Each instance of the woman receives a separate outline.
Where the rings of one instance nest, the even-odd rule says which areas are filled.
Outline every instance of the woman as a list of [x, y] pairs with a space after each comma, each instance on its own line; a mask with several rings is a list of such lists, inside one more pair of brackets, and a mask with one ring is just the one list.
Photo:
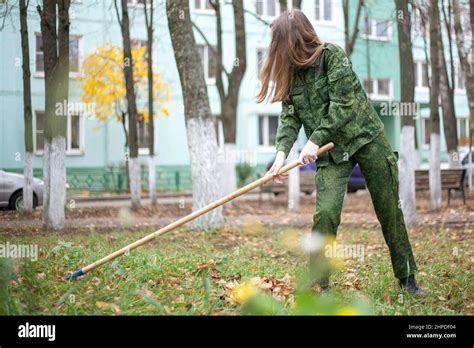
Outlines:
[[[264, 101], [269, 93], [273, 93], [272, 102], [282, 101], [282, 110], [276, 138], [277, 155], [272, 167], [267, 174], [272, 175], [278, 183], [287, 178], [288, 174], [278, 174], [295, 141], [302, 125], [308, 140], [298, 158], [303, 165], [316, 160], [319, 146], [333, 141], [335, 148], [319, 158], [316, 178], [317, 200], [312, 231], [335, 237], [340, 220], [340, 216], [348, 181], [354, 166], [358, 163], [364, 175], [368, 189], [389, 250], [395, 275], [399, 280], [399, 285], [411, 294], [424, 295], [415, 278], [416, 265], [409, 241], [402, 211], [399, 204], [397, 160], [384, 134], [384, 126], [368, 98], [351, 66], [351, 62], [341, 47], [320, 40], [307, 17], [299, 10], [286, 11], [271, 24], [272, 40], [261, 73], [262, 85], [257, 97], [258, 102]], [[328, 275], [314, 279], [323, 289], [328, 286]], [[273, 90], [269, 91], [270, 83]]]

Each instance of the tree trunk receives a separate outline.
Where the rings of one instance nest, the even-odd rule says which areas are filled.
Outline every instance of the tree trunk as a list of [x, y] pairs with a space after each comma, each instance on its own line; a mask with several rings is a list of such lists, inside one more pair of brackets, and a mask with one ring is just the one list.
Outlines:
[[[440, 32], [439, 37], [439, 56], [440, 92], [442, 108], [444, 130], [446, 145], [447, 145], [449, 166], [451, 167], [455, 167], [459, 166], [459, 159], [457, 153], [458, 140], [454, 102], [454, 97], [453, 90], [454, 86], [450, 86], [445, 56], [444, 55], [444, 47], [442, 37]], [[452, 71], [453, 75], [454, 71]]]
[[[183, 93], [185, 117], [192, 178], [193, 204], [193, 209], [197, 210], [219, 198], [219, 169], [215, 160], [217, 152], [217, 144], [215, 130], [211, 117], [208, 95], [202, 66], [195, 42], [189, 10], [189, 5], [187, 1], [179, 2], [167, 0], [166, 7], [169, 29]], [[219, 207], [193, 221], [192, 228], [214, 228], [223, 226], [222, 207]]]
[[133, 63], [131, 51], [130, 30], [128, 11], [128, 5], [127, 0], [121, 0], [122, 17], [121, 22], [119, 18], [122, 35], [123, 43], [124, 62], [123, 66], [125, 81], [127, 102], [128, 126], [129, 161], [128, 161], [130, 181], [130, 185], [132, 208], [134, 210], [138, 210], [141, 205], [140, 201], [141, 197], [141, 186], [140, 165], [138, 155], [137, 117], [137, 110], [133, 76]]
[[45, 93], [44, 142], [44, 155], [43, 168], [45, 180], [44, 207], [44, 228], [58, 230], [63, 229], [65, 221], [66, 175], [65, 157], [66, 147], [66, 129], [68, 113], [68, 108], [61, 108], [60, 105], [68, 105], [69, 73], [69, 12], [70, 0], [44, 0], [42, 10], [39, 4], [37, 8], [40, 15], [44, 55]]
[[33, 210], [33, 169], [32, 165], [33, 149], [32, 118], [31, 91], [29, 49], [27, 15], [27, 5], [24, 0], [20, 0], [19, 4], [20, 10], [20, 24], [22, 56], [23, 88], [24, 125], [24, 138], [25, 148], [24, 171], [24, 176], [25, 180], [23, 188], [23, 206], [24, 212], [30, 214]]
[[[474, 71], [471, 67], [471, 63], [469, 61], [469, 54], [466, 50], [464, 41], [465, 35], [461, 23], [461, 9], [460, 5], [459, 0], [453, 0], [454, 25], [458, 55], [460, 60], [462, 72], [466, 87], [466, 95], [468, 100], [469, 110], [472, 118], [474, 115]], [[470, 12], [471, 14], [471, 25], [474, 25], [474, 5], [471, 4]], [[471, 27], [471, 31], [474, 32], [474, 28]], [[474, 53], [470, 53], [473, 57], [474, 60]]]
[[429, 14], [430, 26], [430, 35], [431, 75], [430, 106], [430, 154], [429, 163], [430, 167], [429, 174], [430, 200], [430, 209], [435, 211], [441, 209], [441, 184], [440, 161], [440, 135], [439, 112], [440, 67], [440, 48], [439, 13], [437, 0], [430, 0]]
[[[400, 161], [399, 168], [400, 196], [405, 222], [409, 225], [415, 224], [417, 219], [416, 208], [415, 185], [415, 165], [416, 161], [415, 130], [415, 124], [414, 117], [417, 115], [400, 116], [401, 129], [400, 146]], [[400, 96], [400, 103], [414, 103], [414, 75], [413, 77], [414, 66], [412, 50], [410, 27], [410, 14], [408, 8], [408, 0], [396, 0], [398, 37], [399, 45], [400, 73], [401, 89]]]
[[293, 8], [296, 9], [301, 9], [302, 1], [303, 0], [293, 0]]
[[[236, 0], [232, 2], [234, 18], [235, 41], [234, 41], [236, 56], [232, 70], [229, 74], [224, 69], [222, 35], [221, 10], [219, 1], [212, 2], [216, 13], [217, 58], [219, 63], [217, 64], [216, 83], [221, 103], [221, 114], [224, 130], [224, 140], [225, 144], [221, 158], [219, 162], [222, 172], [221, 194], [228, 194], [237, 190], [237, 177], [235, 168], [237, 155], [236, 140], [237, 117], [239, 94], [242, 80], [246, 70], [246, 36], [244, 15], [243, 0]], [[224, 74], [227, 78], [227, 91], [224, 85], [223, 78]]]
[[148, 97], [148, 111], [149, 115], [148, 126], [148, 135], [149, 157], [149, 192], [151, 204], [155, 206], [157, 202], [156, 181], [155, 156], [154, 149], [154, 108], [153, 101], [154, 103], [153, 92], [153, 30], [154, 0], [150, 0], [150, 14], [148, 18], [147, 6], [144, 6], [144, 13], [147, 32], [147, 53]]
[[287, 10], [288, 5], [287, 4], [287, 0], [279, 0], [280, 8], [280, 13], [282, 13]]

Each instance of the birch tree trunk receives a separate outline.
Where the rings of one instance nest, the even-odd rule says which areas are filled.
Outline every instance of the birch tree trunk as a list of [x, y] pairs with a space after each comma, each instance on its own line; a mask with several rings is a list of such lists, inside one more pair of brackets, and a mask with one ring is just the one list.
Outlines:
[[43, 41], [45, 84], [44, 151], [43, 169], [45, 178], [44, 211], [43, 215], [44, 227], [48, 229], [59, 230], [64, 227], [65, 219], [66, 179], [65, 155], [66, 149], [66, 129], [68, 113], [68, 108], [60, 107], [68, 104], [69, 74], [69, 12], [70, 0], [43, 0], [43, 7], [37, 6], [41, 21], [41, 32]]
[[134, 88], [133, 67], [133, 61], [131, 52], [130, 29], [128, 10], [128, 4], [127, 0], [121, 0], [122, 19], [119, 18], [116, 1], [114, 0], [117, 13], [118, 20], [121, 28], [123, 45], [123, 53], [124, 57], [123, 68], [125, 78], [128, 118], [128, 131], [129, 157], [128, 164], [130, 180], [131, 201], [133, 210], [138, 210], [141, 205], [141, 184], [140, 165], [138, 155], [137, 115], [136, 97]]
[[23, 188], [23, 209], [25, 213], [29, 214], [33, 212], [33, 169], [32, 165], [33, 151], [32, 118], [31, 91], [31, 79], [29, 52], [28, 32], [27, 15], [27, 5], [24, 0], [20, 0], [19, 4], [20, 12], [20, 24], [22, 56], [23, 88], [24, 127], [25, 158], [24, 159], [24, 176], [25, 180]]
[[[414, 117], [417, 115], [400, 116], [401, 130], [400, 145], [399, 182], [399, 191], [402, 208], [406, 224], [410, 225], [415, 224], [417, 219], [416, 208], [415, 183], [415, 165], [416, 161], [415, 130], [415, 124]], [[410, 24], [410, 14], [408, 8], [408, 0], [395, 0], [397, 12], [397, 21], [399, 48], [401, 92], [400, 103], [414, 103], [414, 78], [413, 74], [414, 68], [414, 64], [412, 50]]]
[[440, 135], [439, 112], [440, 69], [440, 48], [439, 13], [437, 0], [430, 0], [429, 12], [430, 28], [430, 35], [431, 75], [430, 104], [430, 135], [429, 174], [430, 202], [430, 209], [434, 211], [441, 209], [441, 184], [440, 161]]
[[145, 21], [147, 32], [147, 60], [148, 90], [148, 113], [149, 115], [148, 126], [149, 166], [149, 192], [151, 204], [155, 206], [157, 202], [156, 181], [155, 152], [154, 149], [154, 113], [153, 82], [153, 30], [154, 0], [150, 0], [149, 7], [150, 13], [148, 17], [148, 5], [143, 6], [144, 10]]
[[[202, 64], [197, 50], [190, 17], [188, 1], [176, 2], [178, 1], [166, 0], [166, 7], [169, 29], [183, 93], [185, 118], [192, 179], [193, 209], [197, 210], [219, 198], [219, 187], [220, 183], [219, 172], [216, 159], [217, 153], [217, 143], [215, 129], [211, 117], [209, 102]], [[222, 207], [219, 207], [193, 221], [192, 227], [203, 229], [221, 227], [224, 221], [222, 214]]]

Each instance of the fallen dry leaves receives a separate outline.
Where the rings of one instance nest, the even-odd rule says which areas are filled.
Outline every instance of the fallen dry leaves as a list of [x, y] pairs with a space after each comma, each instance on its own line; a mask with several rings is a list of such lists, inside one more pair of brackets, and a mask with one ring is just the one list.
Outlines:
[[120, 313], [120, 309], [118, 305], [114, 303], [109, 303], [101, 301], [95, 301], [97, 302], [95, 304], [97, 308], [102, 309], [111, 309], [116, 313]]
[[259, 291], [270, 294], [279, 300], [283, 301], [291, 299], [293, 290], [295, 289], [295, 282], [294, 277], [292, 277], [287, 273], [281, 278], [277, 278], [273, 276], [266, 276], [262, 277], [258, 276], [251, 278], [249, 281], [240, 283], [235, 279], [227, 280], [221, 279], [218, 283], [222, 285], [225, 291], [224, 299], [230, 302], [243, 303]]

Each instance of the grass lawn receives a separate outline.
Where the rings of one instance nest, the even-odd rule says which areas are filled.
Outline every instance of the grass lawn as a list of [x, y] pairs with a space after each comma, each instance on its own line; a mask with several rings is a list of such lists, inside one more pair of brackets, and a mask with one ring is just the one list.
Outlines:
[[[295, 292], [296, 281], [306, 270], [307, 256], [295, 246], [295, 241], [307, 232], [300, 229], [269, 227], [256, 224], [238, 228], [199, 232], [182, 229], [160, 237], [153, 242], [93, 271], [81, 279], [68, 282], [61, 280], [64, 275], [98, 259], [151, 232], [146, 229], [105, 233], [94, 232], [74, 234], [29, 236], [0, 236], [0, 243], [39, 244], [39, 260], [0, 259], [0, 314], [67, 315], [134, 315], [155, 314], [212, 315], [241, 314], [241, 306], [235, 298], [232, 288], [250, 280], [282, 302], [283, 306], [290, 306]], [[337, 243], [364, 245], [364, 258], [345, 258], [331, 278], [331, 294], [344, 304], [358, 297], [370, 307], [370, 313], [381, 315], [462, 315], [474, 312], [472, 254], [473, 247], [472, 228], [439, 228], [435, 226], [423, 226], [409, 232], [419, 268], [418, 280], [429, 295], [423, 299], [412, 298], [398, 288], [392, 273], [388, 252], [380, 230], [376, 227], [358, 228], [340, 227]]]

